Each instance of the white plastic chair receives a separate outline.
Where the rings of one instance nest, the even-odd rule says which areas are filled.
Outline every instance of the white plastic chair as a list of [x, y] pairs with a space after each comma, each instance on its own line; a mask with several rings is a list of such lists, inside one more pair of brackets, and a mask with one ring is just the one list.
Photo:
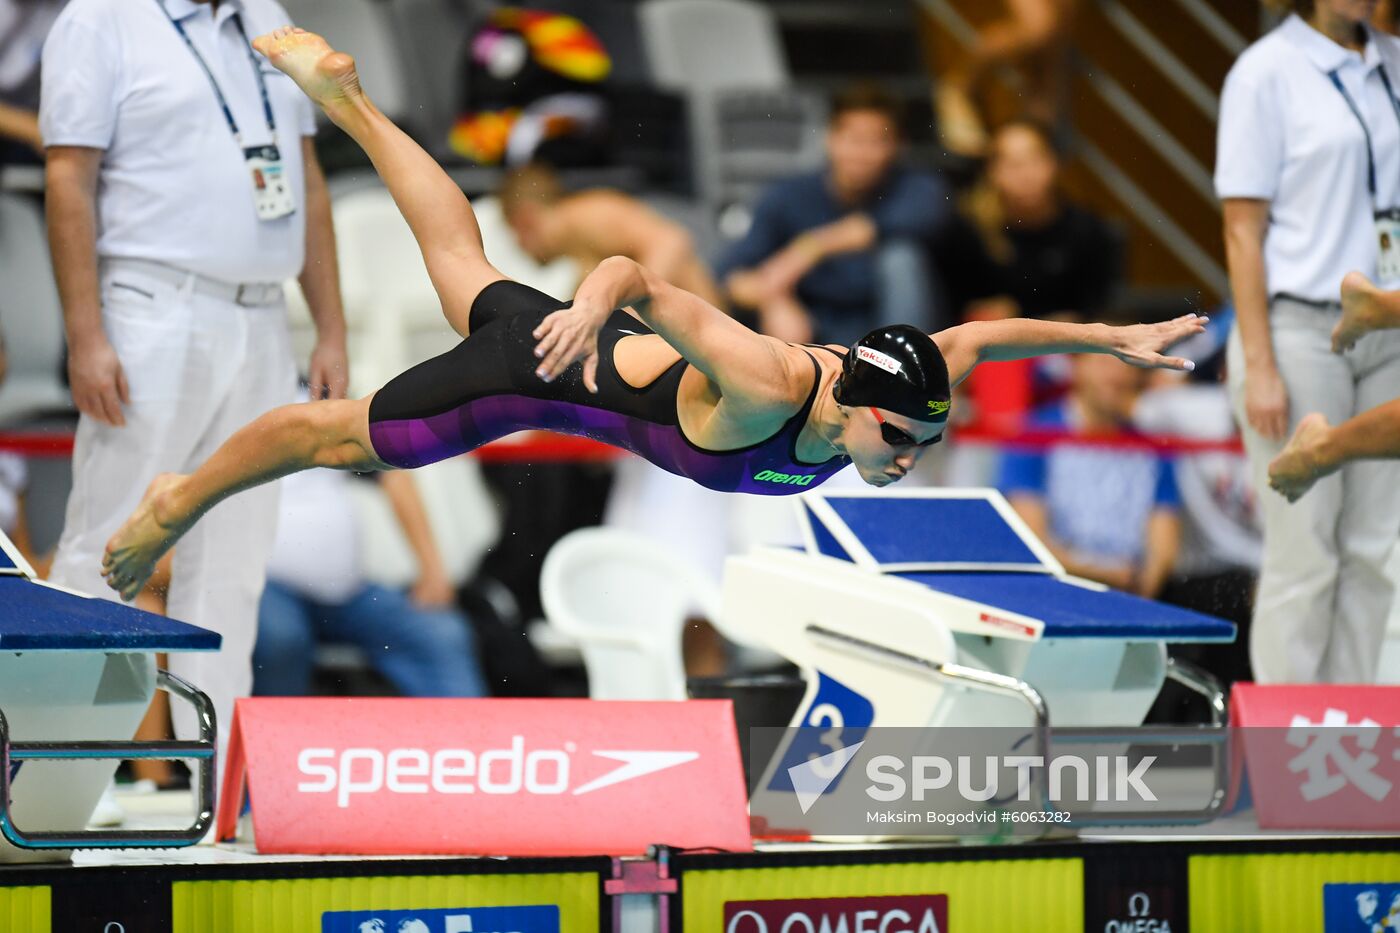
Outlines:
[[680, 640], [686, 619], [697, 614], [713, 619], [718, 617], [721, 596], [714, 586], [682, 561], [656, 547], [649, 539], [616, 529], [591, 528], [574, 531], [557, 542], [546, 557], [541, 576], [541, 597], [550, 625], [580, 642], [593, 699], [685, 699], [686, 687]]

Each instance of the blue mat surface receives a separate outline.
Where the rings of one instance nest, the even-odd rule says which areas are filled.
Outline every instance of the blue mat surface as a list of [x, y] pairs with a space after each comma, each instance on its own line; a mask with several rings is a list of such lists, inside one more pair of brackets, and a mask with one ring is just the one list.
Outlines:
[[1133, 641], [1193, 642], [1231, 642], [1235, 636], [1235, 626], [1228, 621], [1112, 590], [1099, 592], [1039, 573], [942, 573], [895, 573], [946, 594], [970, 599], [1045, 622], [1043, 638], [1106, 638]]
[[222, 636], [200, 628], [105, 599], [85, 598], [44, 586], [20, 577], [0, 576], [0, 651], [49, 650], [168, 651], [210, 651], [219, 649]]

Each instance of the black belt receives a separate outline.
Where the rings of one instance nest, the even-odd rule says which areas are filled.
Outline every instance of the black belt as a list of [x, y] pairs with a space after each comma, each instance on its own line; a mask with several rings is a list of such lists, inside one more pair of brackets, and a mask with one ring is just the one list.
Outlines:
[[1270, 297], [1271, 304], [1274, 300], [1283, 299], [1310, 307], [1320, 311], [1339, 312], [1343, 309], [1340, 301], [1328, 301], [1305, 298], [1291, 293], [1279, 292]]

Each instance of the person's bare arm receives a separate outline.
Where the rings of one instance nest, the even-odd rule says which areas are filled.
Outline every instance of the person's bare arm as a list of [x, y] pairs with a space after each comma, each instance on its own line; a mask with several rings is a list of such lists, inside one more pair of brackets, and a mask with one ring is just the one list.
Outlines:
[[1069, 574], [1098, 582], [1122, 590], [1131, 590], [1134, 582], [1133, 568], [1128, 564], [1111, 566], [1082, 558], [1055, 537], [1049, 527], [1048, 512], [1042, 497], [1028, 493], [1014, 493], [1008, 497], [1013, 508], [1035, 535], [1041, 540]]
[[633, 197], [611, 191], [584, 192], [563, 202], [569, 227], [583, 240], [588, 252], [598, 256], [621, 255], [633, 259], [669, 283], [692, 293], [717, 307], [723, 307], [723, 298], [708, 268], [696, 251], [693, 238], [686, 228]]
[[1289, 405], [1286, 388], [1278, 371], [1268, 319], [1267, 281], [1263, 253], [1265, 235], [1267, 231], [1270, 202], [1257, 199], [1227, 198], [1222, 201], [1225, 248], [1231, 288], [1244, 358], [1245, 415], [1250, 425], [1264, 437], [1278, 439], [1284, 437], [1288, 428]]
[[1146, 546], [1134, 588], [1136, 594], [1149, 598], [1155, 598], [1159, 595], [1175, 564], [1180, 547], [1181, 525], [1179, 514], [1175, 509], [1159, 507], [1153, 510], [1148, 520], [1146, 532]]
[[42, 141], [37, 113], [0, 102], [0, 137], [14, 139], [27, 145], [39, 152], [43, 151]]
[[444, 566], [425, 508], [413, 477], [407, 471], [389, 471], [378, 474], [379, 481], [418, 563], [419, 575], [410, 592], [411, 599], [420, 606], [448, 606], [455, 600], [455, 592]]
[[1164, 356], [1161, 351], [1179, 341], [1203, 330], [1207, 318], [1192, 313], [1163, 323], [1119, 326], [1024, 319], [969, 322], [931, 335], [946, 359], [952, 384], [957, 385], [981, 362], [1024, 359], [1044, 355], [1067, 353], [1107, 353], [1138, 367], [1189, 370], [1195, 365], [1184, 358]]
[[104, 150], [85, 147], [57, 146], [47, 150], [46, 199], [49, 244], [64, 317], [69, 356], [68, 369], [73, 400], [81, 413], [107, 424], [125, 426], [122, 405], [130, 401], [125, 375], [103, 327], [96, 255], [96, 186]]
[[579, 285], [572, 308], [554, 312], [535, 329], [536, 354], [541, 360], [536, 374], [551, 381], [576, 360], [584, 360], [584, 380], [590, 391], [596, 391], [597, 333], [614, 308], [631, 306], [646, 323], [718, 386], [731, 405], [763, 407], [787, 401], [801, 379], [793, 372], [779, 342], [756, 333], [698, 297], [668, 284], [633, 260], [618, 256], [605, 260]]
[[339, 281], [335, 239], [328, 188], [310, 136], [304, 136], [302, 143], [306, 185], [305, 200], [306, 220], [305, 262], [299, 281], [317, 331], [317, 341], [311, 356], [308, 374], [312, 399], [346, 398], [348, 384], [348, 361], [346, 347], [346, 330]]
[[764, 262], [756, 271], [766, 293], [791, 291], [802, 278], [816, 266], [831, 256], [867, 250], [874, 246], [878, 238], [878, 230], [873, 220], [866, 214], [857, 212], [825, 225], [808, 230], [795, 238], [784, 248]]

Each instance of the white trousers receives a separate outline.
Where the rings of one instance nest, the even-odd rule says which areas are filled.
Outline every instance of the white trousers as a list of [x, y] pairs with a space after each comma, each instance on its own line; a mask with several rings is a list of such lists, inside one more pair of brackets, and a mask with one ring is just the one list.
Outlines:
[[[1229, 386], [1243, 434], [1264, 528], [1264, 550], [1250, 646], [1254, 676], [1258, 683], [1374, 683], [1395, 588], [1386, 566], [1400, 531], [1400, 461], [1359, 461], [1320, 481], [1294, 505], [1267, 486], [1267, 466], [1284, 444], [1264, 438], [1249, 427], [1244, 415], [1244, 366], [1242, 345], [1236, 328], [1228, 345]], [[1400, 396], [1400, 331], [1369, 334], [1344, 356], [1331, 353], [1329, 336], [1337, 315], [1281, 298], [1271, 305], [1270, 324], [1277, 362], [1289, 396], [1289, 433], [1307, 413], [1321, 412], [1334, 424]]]
[[[82, 416], [78, 427], [73, 462], [73, 485], [50, 579], [95, 596], [117, 599], [102, 578], [100, 567], [105, 544], [135, 508], [151, 480], [160, 472], [188, 472], [200, 464], [232, 433], [267, 410], [293, 400], [296, 380], [283, 303], [249, 308], [194, 293], [190, 284], [178, 287], [115, 263], [104, 264], [101, 276], [104, 327], [121, 362], [131, 392], [123, 427], [113, 427]], [[276, 485], [267, 485], [232, 497], [209, 512], [176, 544], [167, 615], [221, 634], [223, 647], [218, 653], [171, 653], [169, 669], [206, 693], [216, 706], [222, 763], [235, 698], [250, 694], [258, 607], [275, 530], [278, 500]], [[177, 735], [192, 739], [196, 734], [194, 714], [183, 701], [171, 702]]]

